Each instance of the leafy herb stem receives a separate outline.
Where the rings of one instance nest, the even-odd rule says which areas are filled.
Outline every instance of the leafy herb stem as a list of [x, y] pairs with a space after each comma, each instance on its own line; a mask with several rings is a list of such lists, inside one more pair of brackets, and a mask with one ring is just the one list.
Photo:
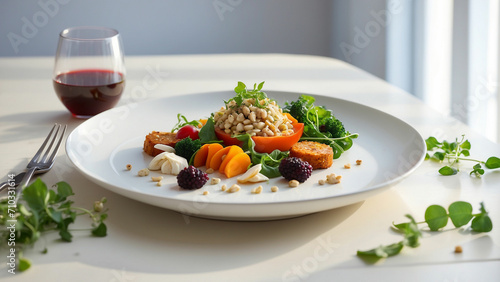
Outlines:
[[351, 133], [353, 134], [349, 134], [343, 137], [334, 138], [328, 137], [306, 137], [306, 136], [299, 138], [302, 140], [307, 140], [311, 141], [318, 140], [328, 140], [332, 141], [337, 140], [341, 140], [349, 138], [355, 138], [359, 137], [359, 134], [357, 133]]
[[[69, 210], [81, 211], [82, 213], [77, 214], [77, 216], [81, 215], [85, 215], [86, 214], [90, 216], [90, 217], [93, 221], [95, 223], [99, 222], [99, 220], [94, 213], [90, 211], [87, 209], [79, 207], [70, 207]], [[62, 211], [61, 209], [60, 211]]]
[[420, 245], [419, 240], [422, 235], [417, 225], [426, 223], [431, 232], [438, 231], [448, 225], [448, 219], [450, 219], [456, 228], [461, 227], [471, 222], [471, 229], [476, 232], [488, 232], [492, 230], [492, 222], [482, 202], [480, 204], [480, 213], [472, 213], [473, 209], [471, 203], [460, 201], [452, 203], [448, 208], [448, 212], [444, 207], [437, 205], [432, 205], [427, 208], [425, 212], [425, 221], [420, 222], [416, 222], [410, 214], [405, 216], [411, 220], [408, 222], [397, 224], [393, 224], [393, 228], [404, 235], [404, 239], [396, 243], [388, 245], [382, 245], [374, 249], [363, 251], [358, 251], [357, 255], [362, 258], [378, 259], [396, 255], [400, 253], [404, 246], [415, 248]]
[[[483, 166], [489, 169], [493, 169], [500, 168], [500, 158], [493, 156], [489, 157], [485, 162], [477, 159], [469, 158], [471, 146], [470, 142], [462, 135], [461, 139], [456, 138], [454, 142], [449, 142], [445, 140], [440, 142], [434, 137], [432, 136], [425, 140], [427, 148], [426, 160], [430, 159], [437, 162], [442, 162], [446, 159], [449, 164], [439, 169], [439, 173], [442, 175], [453, 175], [457, 174], [459, 170], [458, 165], [459, 161], [469, 161], [477, 163], [473, 166], [473, 170], [469, 174], [479, 177], [485, 173]], [[430, 153], [434, 153], [431, 156]]]
[[70, 185], [65, 182], [59, 182], [50, 190], [39, 177], [32, 184], [24, 188], [15, 209], [14, 210], [8, 199], [0, 200], [0, 225], [6, 227], [12, 224], [8, 221], [15, 220], [17, 225], [13, 234], [10, 228], [4, 228], [0, 229], [0, 239], [6, 245], [11, 246], [10, 242], [14, 233], [15, 239], [15, 244], [17, 252], [15, 265], [18, 271], [23, 271], [29, 268], [31, 264], [28, 259], [23, 257], [24, 249], [32, 246], [40, 239], [42, 235], [51, 232], [58, 231], [62, 241], [71, 242], [72, 238], [71, 229], [67, 228], [74, 222], [77, 216], [84, 215], [89, 215], [92, 220], [92, 228], [86, 229], [91, 231], [92, 236], [103, 237], [107, 235], [107, 228], [104, 221], [107, 217], [107, 209], [104, 209], [105, 198], [94, 202], [93, 211], [88, 209], [73, 206], [74, 202], [67, 199], [74, 194]]

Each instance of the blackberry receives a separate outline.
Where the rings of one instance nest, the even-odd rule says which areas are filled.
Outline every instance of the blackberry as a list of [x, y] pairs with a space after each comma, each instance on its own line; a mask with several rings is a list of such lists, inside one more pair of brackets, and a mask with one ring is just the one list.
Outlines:
[[183, 169], [177, 176], [177, 182], [180, 187], [184, 189], [191, 190], [202, 188], [209, 179], [208, 175], [202, 171], [191, 165]]
[[279, 170], [282, 176], [288, 181], [292, 180], [296, 180], [302, 183], [306, 181], [310, 177], [312, 173], [312, 166], [308, 162], [304, 161], [299, 158], [295, 157], [287, 157], [281, 161], [279, 166]]

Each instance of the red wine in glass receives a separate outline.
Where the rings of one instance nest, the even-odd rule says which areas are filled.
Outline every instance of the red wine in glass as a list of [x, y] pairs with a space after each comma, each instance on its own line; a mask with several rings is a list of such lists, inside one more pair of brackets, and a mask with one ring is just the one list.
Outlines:
[[57, 95], [61, 101], [72, 114], [81, 117], [87, 117], [95, 115], [106, 110], [114, 107], [119, 101], [125, 85], [123, 73], [108, 70], [90, 69], [78, 70], [60, 74], [56, 76], [53, 82], [54, 88]]
[[102, 27], [83, 26], [79, 27], [67, 28], [60, 33], [54, 68], [53, 81], [54, 90], [61, 101], [75, 118], [88, 118], [112, 108], [118, 103], [125, 86], [125, 71], [123, 49], [119, 32], [113, 29]]

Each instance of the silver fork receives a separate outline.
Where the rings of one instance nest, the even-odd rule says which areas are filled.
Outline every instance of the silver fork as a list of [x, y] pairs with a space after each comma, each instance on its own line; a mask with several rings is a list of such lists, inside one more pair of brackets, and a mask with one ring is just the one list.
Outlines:
[[[54, 124], [53, 128], [52, 128], [47, 137], [37, 152], [28, 164], [26, 173], [23, 179], [20, 183], [16, 190], [16, 203], [19, 198], [22, 190], [29, 182], [36, 171], [47, 171], [51, 169], [54, 163], [54, 160], [57, 154], [61, 144], [67, 127], [66, 125]], [[62, 128], [62, 132], [60, 135], [59, 133]], [[49, 144], [46, 150], [47, 143]]]

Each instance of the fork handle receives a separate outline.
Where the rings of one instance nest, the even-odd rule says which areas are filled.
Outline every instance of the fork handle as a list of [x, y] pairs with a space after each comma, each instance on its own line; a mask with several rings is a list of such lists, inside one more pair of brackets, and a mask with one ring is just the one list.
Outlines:
[[29, 169], [28, 169], [24, 177], [17, 188], [16, 189], [16, 198], [15, 200], [17, 204], [17, 202], [25, 186], [27, 186], [31, 179], [34, 174], [37, 167], [33, 167]]
[[7, 181], [0, 184], [0, 192], [4, 190], [8, 185], [9, 187], [9, 182]]

